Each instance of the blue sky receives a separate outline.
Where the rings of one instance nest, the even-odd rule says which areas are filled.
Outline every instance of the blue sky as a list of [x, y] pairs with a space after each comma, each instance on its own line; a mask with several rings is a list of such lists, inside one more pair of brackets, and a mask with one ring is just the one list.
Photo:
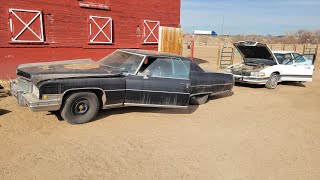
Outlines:
[[320, 29], [320, 0], [181, 0], [181, 25], [185, 32], [191, 32], [194, 30], [214, 30], [220, 35], [222, 31], [222, 23], [224, 18], [224, 34], [267, 34], [280, 35], [292, 30], [303, 29], [313, 30], [314, 29]]

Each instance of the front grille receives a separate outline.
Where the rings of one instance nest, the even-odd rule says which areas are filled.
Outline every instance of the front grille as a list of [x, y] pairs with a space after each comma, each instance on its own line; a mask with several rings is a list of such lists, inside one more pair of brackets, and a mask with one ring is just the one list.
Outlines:
[[240, 71], [238, 71], [232, 70], [232, 74], [236, 75], [249, 76], [250, 76], [250, 72]]

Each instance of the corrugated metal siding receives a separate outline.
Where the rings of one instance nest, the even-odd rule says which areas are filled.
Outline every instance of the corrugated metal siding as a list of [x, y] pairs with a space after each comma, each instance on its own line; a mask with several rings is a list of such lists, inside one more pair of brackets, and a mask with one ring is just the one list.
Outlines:
[[[33, 0], [17, 0], [13, 1], [2, 1], [0, 5], [0, 63], [1, 69], [0, 76], [8, 76], [12, 77], [15, 73], [15, 68], [18, 64], [32, 62], [59, 60], [91, 57], [96, 60], [99, 59], [118, 48], [140, 48], [158, 50], [157, 44], [143, 44], [143, 20], [155, 20], [160, 21], [161, 25], [175, 27], [180, 27], [180, 0], [154, 0], [150, 1], [132, 0], [85, 0], [80, 2], [106, 3], [110, 6], [111, 10], [103, 10], [83, 8], [79, 7], [79, 1], [75, 0], [36, 1]], [[19, 43], [11, 43], [11, 36], [9, 22], [9, 8], [33, 10], [42, 10], [43, 16], [45, 43], [33, 44]], [[89, 44], [89, 15], [98, 16], [111, 17], [113, 21], [113, 44], [109, 45], [97, 45]]]

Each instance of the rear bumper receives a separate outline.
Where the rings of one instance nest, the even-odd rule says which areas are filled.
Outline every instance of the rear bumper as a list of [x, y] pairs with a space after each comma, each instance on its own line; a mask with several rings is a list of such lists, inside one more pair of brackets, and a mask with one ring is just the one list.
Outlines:
[[18, 85], [16, 81], [11, 81], [10, 84], [10, 93], [14, 96], [15, 96], [18, 102], [19, 106], [25, 106], [29, 107], [32, 111], [56, 111], [60, 109], [62, 103], [62, 99], [57, 99], [43, 100], [39, 99], [34, 95], [31, 93], [27, 93], [18, 90]]
[[238, 82], [252, 84], [266, 84], [269, 78], [270, 77], [256, 77], [246, 76], [234, 75], [235, 81]]

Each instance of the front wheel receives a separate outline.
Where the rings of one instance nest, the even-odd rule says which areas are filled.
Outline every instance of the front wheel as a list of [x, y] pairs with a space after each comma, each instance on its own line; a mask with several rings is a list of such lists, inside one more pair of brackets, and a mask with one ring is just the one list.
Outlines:
[[265, 88], [271, 89], [275, 89], [278, 83], [279, 79], [279, 78], [278, 74], [274, 73], [270, 75], [270, 77], [265, 86], [267, 87]]
[[61, 111], [61, 117], [65, 120], [71, 124], [83, 124], [91, 121], [97, 114], [99, 110], [99, 102], [98, 98], [94, 93], [88, 92], [82, 92], [78, 93], [75, 93], [70, 95], [65, 101]]

